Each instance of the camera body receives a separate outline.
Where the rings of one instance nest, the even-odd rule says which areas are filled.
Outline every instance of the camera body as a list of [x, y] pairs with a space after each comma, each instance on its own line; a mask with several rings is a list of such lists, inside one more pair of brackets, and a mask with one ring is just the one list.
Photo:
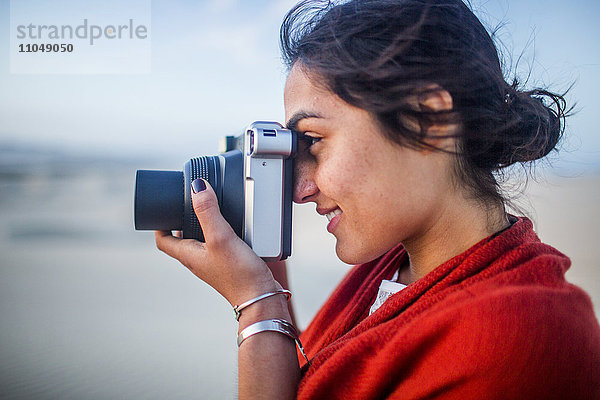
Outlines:
[[297, 145], [297, 138], [294, 132], [287, 129], [277, 122], [257, 121], [250, 124], [241, 136], [224, 138], [221, 144], [221, 154], [214, 156], [203, 156], [189, 160], [184, 166], [183, 171], [159, 171], [137, 170], [134, 206], [134, 220], [136, 230], [181, 230], [184, 237], [204, 241], [202, 230], [193, 210], [191, 199], [191, 183], [194, 179], [203, 178], [211, 184], [217, 196], [221, 212], [237, 234], [265, 261], [283, 260], [291, 254], [291, 232], [293, 185], [293, 160]]
[[292, 157], [295, 153], [297, 140], [292, 131], [283, 128], [279, 123], [258, 121], [248, 125], [244, 135], [244, 194], [245, 204], [243, 240], [261, 257], [272, 259], [281, 259], [282, 254], [287, 258], [291, 253], [291, 233], [293, 182], [293, 172]]

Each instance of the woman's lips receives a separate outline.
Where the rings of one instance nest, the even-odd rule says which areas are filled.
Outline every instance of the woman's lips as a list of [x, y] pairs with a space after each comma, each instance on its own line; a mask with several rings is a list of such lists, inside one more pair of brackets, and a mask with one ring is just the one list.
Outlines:
[[330, 222], [335, 216], [336, 216], [342, 213], [341, 209], [337, 208], [325, 214], [325, 215]]
[[329, 221], [328, 226], [327, 224], [327, 229], [329, 233], [333, 233], [334, 230], [339, 221], [340, 220], [343, 213], [341, 209], [337, 208], [336, 209], [326, 214], [326, 216]]

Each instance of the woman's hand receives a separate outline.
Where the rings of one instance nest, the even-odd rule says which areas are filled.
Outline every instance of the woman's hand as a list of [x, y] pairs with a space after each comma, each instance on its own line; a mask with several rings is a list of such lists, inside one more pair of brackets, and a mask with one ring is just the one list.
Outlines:
[[211, 186], [205, 180], [197, 179], [192, 184], [192, 198], [193, 208], [204, 233], [205, 243], [192, 239], [182, 239], [174, 236], [168, 231], [156, 231], [155, 235], [157, 247], [162, 251], [178, 260], [199, 278], [209, 284], [229, 301], [231, 305], [239, 304], [264, 293], [273, 291], [280, 288], [264, 261], [255, 254], [246, 243], [239, 238], [221, 214], [216, 196]]
[[[206, 181], [198, 179], [192, 183], [192, 200], [195, 213], [203, 230], [206, 242], [202, 243], [192, 239], [182, 239], [174, 236], [169, 232], [156, 231], [156, 244], [159, 249], [178, 260], [197, 276], [210, 285], [226, 298], [233, 305], [242, 303], [257, 296], [281, 288], [268, 267], [235, 233], [231, 227], [221, 215], [215, 193]], [[276, 332], [263, 332], [246, 339], [238, 351], [238, 373], [239, 391], [238, 395], [240, 399], [291, 399], [296, 397], [296, 390], [300, 375], [295, 343], [286, 336]], [[240, 331], [251, 324], [262, 320], [274, 318], [291, 319], [284, 296], [274, 296], [257, 302], [243, 311], [239, 321]], [[283, 265], [277, 264], [280, 271]]]

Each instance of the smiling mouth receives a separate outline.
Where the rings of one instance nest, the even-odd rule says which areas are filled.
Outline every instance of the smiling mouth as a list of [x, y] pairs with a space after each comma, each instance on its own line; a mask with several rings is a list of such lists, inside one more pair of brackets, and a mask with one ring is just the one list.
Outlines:
[[341, 209], [337, 208], [336, 209], [324, 215], [327, 217], [328, 221], [330, 221], [336, 216], [342, 214], [342, 213]]

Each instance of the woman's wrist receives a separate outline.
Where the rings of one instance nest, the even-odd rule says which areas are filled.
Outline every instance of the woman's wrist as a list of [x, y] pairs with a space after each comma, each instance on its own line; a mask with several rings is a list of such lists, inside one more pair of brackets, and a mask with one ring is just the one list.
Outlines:
[[[232, 306], [239, 305], [247, 301], [265, 293], [276, 291], [282, 287], [274, 278], [271, 272], [265, 264], [263, 270], [239, 277], [238, 282], [228, 288], [227, 292], [222, 293]], [[243, 285], [239, 283], [244, 283]]]
[[291, 322], [291, 317], [288, 308], [286, 297], [281, 295], [279, 296], [273, 296], [262, 300], [251, 305], [244, 309], [239, 320], [239, 328], [238, 333], [248, 326], [260, 321], [268, 319], [273, 319], [277, 318], [286, 320]]

